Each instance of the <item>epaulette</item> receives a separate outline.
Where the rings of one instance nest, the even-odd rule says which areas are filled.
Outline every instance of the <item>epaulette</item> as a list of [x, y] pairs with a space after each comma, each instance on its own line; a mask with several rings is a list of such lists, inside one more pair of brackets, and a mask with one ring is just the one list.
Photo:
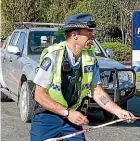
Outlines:
[[45, 48], [42, 52], [41, 56], [40, 57], [40, 64], [47, 53], [51, 53], [55, 51], [61, 50], [61, 49], [65, 48], [66, 44], [66, 41], [62, 42], [61, 43], [52, 45], [47, 48]]
[[65, 48], [66, 44], [66, 41], [62, 42], [58, 44], [55, 44], [51, 46], [50, 45], [47, 49], [49, 53], [51, 53], [55, 51], [61, 50], [61, 49]]

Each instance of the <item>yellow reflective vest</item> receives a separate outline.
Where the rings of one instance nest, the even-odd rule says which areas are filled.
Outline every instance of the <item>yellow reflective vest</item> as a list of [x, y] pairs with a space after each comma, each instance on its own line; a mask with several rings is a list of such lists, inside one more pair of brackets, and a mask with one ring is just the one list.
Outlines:
[[[62, 84], [61, 75], [61, 66], [65, 48], [66, 46], [66, 41], [58, 44], [55, 44], [43, 50], [43, 51], [40, 58], [40, 61], [41, 63], [45, 55], [49, 53], [53, 58], [54, 60], [54, 68], [52, 72], [52, 82], [51, 86], [47, 89], [47, 91], [49, 95], [52, 99], [60, 104], [65, 107], [68, 107], [67, 101], [64, 98], [61, 89], [61, 82]], [[82, 72], [81, 89], [81, 93], [78, 99], [76, 104], [69, 108], [75, 110], [79, 107], [81, 103], [83, 98], [86, 96], [87, 96], [88, 90], [89, 92], [89, 87], [91, 83], [92, 79], [94, 66], [94, 62], [92, 58], [94, 54], [93, 48], [92, 50], [83, 50], [82, 53]]]

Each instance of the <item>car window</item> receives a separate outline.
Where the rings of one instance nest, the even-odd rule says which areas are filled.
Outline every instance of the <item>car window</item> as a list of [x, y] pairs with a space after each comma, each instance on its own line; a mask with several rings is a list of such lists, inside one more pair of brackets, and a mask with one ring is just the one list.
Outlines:
[[12, 36], [10, 41], [10, 45], [16, 46], [16, 45], [18, 38], [19, 32], [17, 31], [15, 32], [14, 32]]
[[24, 48], [25, 39], [26, 33], [25, 32], [21, 32], [20, 36], [19, 37], [17, 45], [22, 53], [23, 50]]
[[47, 47], [48, 47], [53, 44], [57, 43], [61, 43], [60, 42], [65, 40], [65, 39], [64, 35], [54, 35], [54, 32], [56, 31], [32, 31], [29, 33], [28, 48], [28, 54], [41, 54], [42, 50]]
[[106, 57], [100, 46], [98, 41], [96, 40], [93, 41], [93, 46], [91, 46], [95, 48], [95, 55], [98, 56], [102, 57]]

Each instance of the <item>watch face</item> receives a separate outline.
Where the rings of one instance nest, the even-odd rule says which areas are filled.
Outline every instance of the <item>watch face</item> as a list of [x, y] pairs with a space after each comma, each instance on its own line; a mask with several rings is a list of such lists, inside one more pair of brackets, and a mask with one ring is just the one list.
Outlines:
[[64, 109], [63, 116], [66, 117], [67, 117], [69, 113], [70, 112], [66, 109], [65, 111]]

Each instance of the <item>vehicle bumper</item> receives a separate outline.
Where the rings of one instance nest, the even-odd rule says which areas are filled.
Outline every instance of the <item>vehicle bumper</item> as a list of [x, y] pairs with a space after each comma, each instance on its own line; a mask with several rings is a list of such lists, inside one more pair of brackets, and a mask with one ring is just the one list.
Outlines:
[[[121, 106], [122, 104], [126, 102], [131, 98], [134, 96], [136, 87], [132, 87], [132, 88], [125, 89], [125, 91], [127, 91], [125, 95], [124, 96], [120, 96], [122, 95], [120, 94], [122, 90], [120, 89], [119, 91], [117, 88], [117, 92], [114, 92], [117, 94], [110, 94], [111, 99], [116, 103]], [[89, 97], [89, 101], [88, 108], [90, 109], [91, 108], [98, 109], [98, 110], [102, 109], [93, 99], [92, 97]], [[109, 93], [106, 89], [105, 91], [109, 94]], [[124, 92], [124, 89], [123, 90]]]
[[[122, 104], [126, 102], [131, 98], [134, 96], [136, 89], [136, 84], [135, 86], [136, 79], [136, 75], [133, 69], [103, 69], [100, 71], [114, 71], [113, 83], [113, 87], [109, 88], [111, 87], [103, 87], [106, 92], [107, 93], [108, 93], [114, 102], [121, 106]], [[118, 79], [118, 72], [121, 71], [128, 71], [132, 72], [133, 76], [133, 77], [132, 81], [133, 80], [130, 86], [125, 87], [121, 88], [123, 87], [120, 87], [119, 77]], [[94, 101], [92, 97], [89, 97], [89, 103], [87, 107], [90, 108], [101, 109], [101, 107]]]

